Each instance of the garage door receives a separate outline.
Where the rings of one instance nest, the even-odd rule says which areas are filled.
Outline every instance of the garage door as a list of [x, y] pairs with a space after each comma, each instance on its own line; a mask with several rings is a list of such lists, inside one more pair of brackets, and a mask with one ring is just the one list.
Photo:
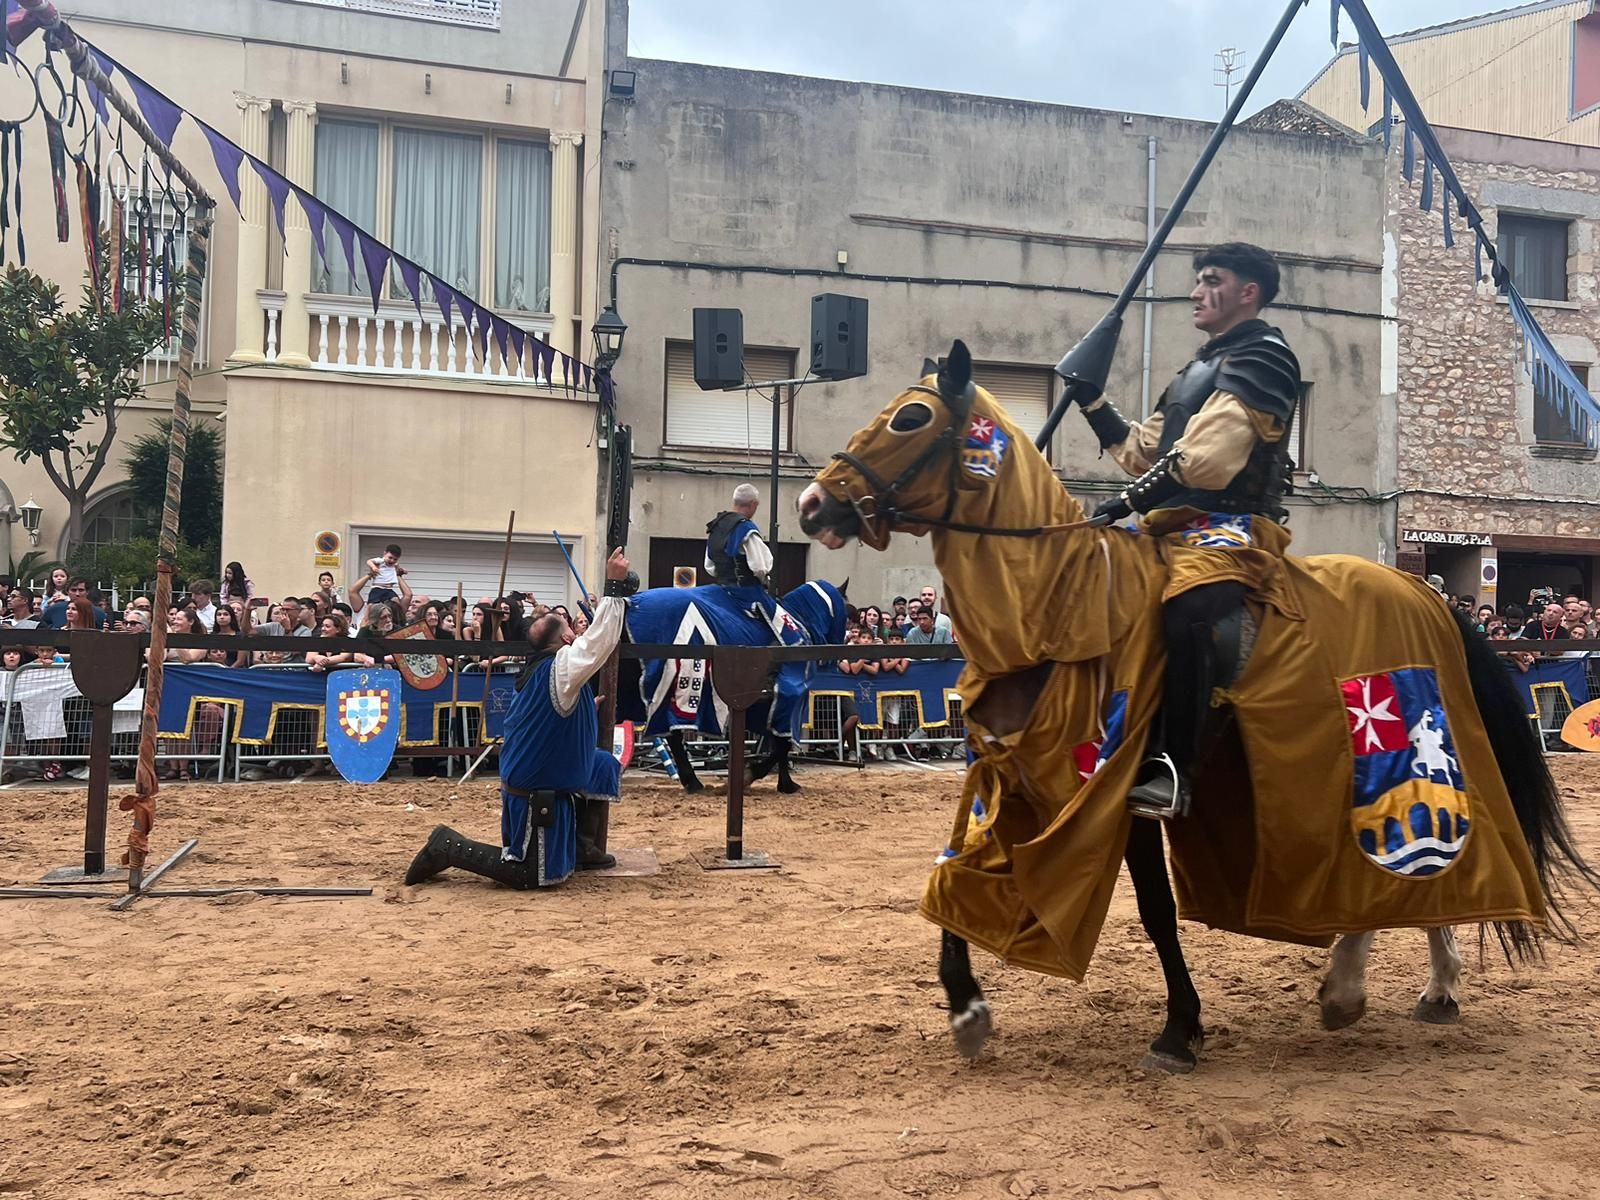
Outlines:
[[[407, 568], [407, 581], [412, 590], [435, 599], [453, 599], [458, 581], [462, 582], [464, 603], [469, 606], [484, 596], [493, 596], [499, 582], [504, 543], [501, 539], [431, 538], [402, 535], [362, 534], [359, 540], [362, 561], [382, 555], [384, 546], [392, 541], [403, 547], [401, 564]], [[545, 604], [570, 604], [575, 585], [559, 548], [552, 543], [513, 542], [506, 588], [529, 593]]]

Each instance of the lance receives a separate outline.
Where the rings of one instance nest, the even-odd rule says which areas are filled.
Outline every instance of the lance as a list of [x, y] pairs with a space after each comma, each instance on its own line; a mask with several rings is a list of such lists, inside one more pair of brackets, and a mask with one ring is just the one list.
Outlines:
[[572, 557], [558, 531], [552, 531], [552, 536], [561, 552], [579, 588], [579, 594], [580, 598], [577, 602], [587, 619], [593, 621], [593, 613], [586, 602], [588, 594], [584, 580], [576, 567]]
[[1065, 355], [1055, 369], [1065, 384], [1061, 398], [1057, 401], [1034, 442], [1043, 451], [1070, 404], [1090, 404], [1103, 393], [1120, 335], [1124, 314], [1222, 144], [1264, 70], [1300, 9], [1310, 0], [1290, 0], [1258, 58], [1207, 143], [1109, 312]]

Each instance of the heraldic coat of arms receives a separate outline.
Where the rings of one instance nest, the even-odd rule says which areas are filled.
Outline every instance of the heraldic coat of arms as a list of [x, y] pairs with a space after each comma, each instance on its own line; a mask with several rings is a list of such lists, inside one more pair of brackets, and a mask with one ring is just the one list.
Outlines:
[[381, 779], [391, 763], [400, 736], [402, 681], [400, 672], [389, 669], [356, 669], [332, 672], [328, 680], [325, 713], [325, 738], [332, 761], [345, 779], [355, 783], [372, 783]]

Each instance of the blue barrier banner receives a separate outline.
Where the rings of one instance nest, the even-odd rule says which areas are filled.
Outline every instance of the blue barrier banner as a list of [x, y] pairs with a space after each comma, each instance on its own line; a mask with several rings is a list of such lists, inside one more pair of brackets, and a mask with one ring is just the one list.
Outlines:
[[876, 675], [845, 673], [835, 661], [818, 665], [809, 684], [813, 710], [808, 725], [815, 725], [814, 704], [819, 695], [840, 695], [853, 697], [859, 711], [863, 728], [882, 728], [885, 718], [881, 702], [896, 697], [910, 697], [918, 706], [918, 726], [937, 727], [948, 724], [950, 717], [947, 699], [965, 665], [963, 660], [915, 660], [909, 662], [904, 672], [880, 670]]
[[[324, 712], [329, 680], [359, 666], [328, 673], [276, 668], [232, 668], [214, 664], [167, 664], [157, 731], [164, 736], [188, 736], [196, 704], [209, 702], [233, 706], [236, 714], [234, 743], [257, 744], [269, 742], [279, 708], [295, 708]], [[501, 739], [514, 688], [515, 673], [490, 674], [485, 701], [485, 674], [468, 670], [459, 677], [459, 706], [483, 709], [482, 737], [491, 741]], [[439, 741], [440, 713], [450, 708], [450, 687], [422, 690], [403, 683], [400, 698], [400, 745], [436, 745]]]
[[1506, 667], [1521, 693], [1528, 715], [1535, 715], [1539, 712], [1537, 698], [1540, 691], [1564, 691], [1569, 709], [1581, 706], [1588, 700], [1588, 684], [1586, 674], [1587, 656], [1534, 662], [1525, 673], [1508, 661]]

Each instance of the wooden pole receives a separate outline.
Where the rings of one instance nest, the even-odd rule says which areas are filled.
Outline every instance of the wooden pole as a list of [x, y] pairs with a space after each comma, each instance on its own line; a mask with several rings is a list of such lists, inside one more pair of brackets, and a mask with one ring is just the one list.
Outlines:
[[496, 640], [504, 640], [504, 627], [498, 611], [498, 603], [505, 595], [516, 513], [511, 509], [507, 530], [498, 589], [495, 598], [494, 632]]
[[133, 814], [124, 861], [129, 868], [129, 894], [136, 894], [143, 885], [143, 870], [158, 788], [154, 762], [157, 722], [162, 692], [167, 610], [171, 599], [179, 513], [191, 412], [190, 392], [215, 201], [171, 149], [158, 138], [138, 109], [121, 94], [50, 0], [19, 0], [19, 7], [56, 39], [66, 54], [74, 74], [98, 87], [110, 104], [156, 156], [161, 165], [184, 185], [194, 203], [194, 220], [189, 240], [179, 354], [176, 371], [165, 497], [159, 531], [156, 589], [152, 618], [150, 654], [134, 794], [121, 799], [118, 807]]

